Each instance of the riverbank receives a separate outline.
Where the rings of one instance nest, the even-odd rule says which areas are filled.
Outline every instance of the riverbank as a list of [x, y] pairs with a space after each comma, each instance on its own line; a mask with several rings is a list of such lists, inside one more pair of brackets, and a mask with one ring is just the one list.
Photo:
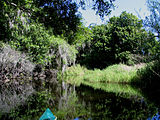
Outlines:
[[138, 64], [133, 66], [129, 66], [122, 64], [115, 64], [110, 66], [105, 69], [101, 70], [97, 69], [93, 70], [88, 70], [88, 69], [84, 67], [79, 65], [73, 66], [67, 69], [64, 76], [67, 83], [75, 84], [79, 85], [84, 83], [85, 85], [88, 81], [88, 83], [114, 83], [125, 84], [129, 84], [137, 79], [139, 79], [139, 77], [137, 73], [137, 71], [145, 66], [145, 64]]
[[[160, 81], [160, 69], [159, 71], [160, 66], [159, 61], [154, 61], [146, 64], [138, 64], [133, 66], [129, 66], [122, 64], [117, 64], [110, 66], [105, 69], [101, 70], [97, 69], [93, 70], [89, 70], [86, 68], [82, 66], [78, 65], [68, 68], [64, 75], [64, 79], [67, 83], [71, 84], [75, 84], [77, 86], [84, 85], [89, 86], [95, 89], [100, 89], [106, 91], [106, 92], [111, 91], [117, 93], [119, 93], [123, 91], [127, 91], [127, 93], [134, 95], [138, 95], [137, 93], [143, 94], [143, 96], [158, 106], [159, 106], [160, 97], [156, 95], [159, 95], [160, 91], [159, 87]], [[132, 87], [128, 87], [124, 88], [124, 86], [121, 89], [120, 85], [130, 86]], [[138, 92], [134, 90], [138, 90], [139, 92]]]
[[[58, 84], [57, 77], [58, 70], [44, 69], [43, 70], [42, 65], [38, 64], [36, 64], [28, 60], [28, 56], [26, 54], [19, 51], [17, 51], [9, 46], [10, 45], [5, 45], [2, 47], [0, 47], [0, 106], [1, 114], [6, 113], [8, 113], [17, 106], [21, 105], [25, 104], [24, 103], [28, 98], [30, 96], [36, 91], [43, 88], [49, 84]], [[0, 115], [0, 119], [1, 119], [1, 115]]]

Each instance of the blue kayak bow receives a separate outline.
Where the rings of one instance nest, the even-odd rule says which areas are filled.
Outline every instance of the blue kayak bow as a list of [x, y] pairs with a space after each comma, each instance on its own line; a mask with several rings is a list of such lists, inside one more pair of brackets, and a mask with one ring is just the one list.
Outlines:
[[48, 107], [46, 110], [40, 118], [39, 120], [57, 120], [57, 116], [56, 118]]

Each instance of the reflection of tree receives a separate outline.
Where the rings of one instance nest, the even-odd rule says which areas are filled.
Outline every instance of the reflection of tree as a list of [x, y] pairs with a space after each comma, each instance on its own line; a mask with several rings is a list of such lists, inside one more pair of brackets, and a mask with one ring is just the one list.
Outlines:
[[160, 91], [159, 87], [160, 81], [160, 76], [159, 78], [160, 70], [159, 72], [160, 66], [159, 61], [155, 61], [149, 64], [144, 68], [139, 70], [138, 73], [139, 77], [140, 75], [140, 80], [136, 81], [139, 83], [136, 86], [138, 90], [139, 88], [142, 92], [142, 95], [146, 97], [145, 98], [152, 102], [152, 103], [156, 104], [156, 106], [160, 108], [160, 102], [159, 104], [160, 98]]
[[[76, 94], [75, 90], [75, 86], [70, 85], [65, 83], [63, 83], [61, 87], [61, 84], [53, 85], [49, 86], [48, 88], [44, 88], [44, 87], [40, 90], [36, 92], [29, 96], [23, 104], [13, 108], [11, 112], [10, 110], [10, 113], [6, 114], [7, 117], [4, 118], [4, 120], [9, 119], [15, 119], [17, 120], [22, 119], [26, 120], [33, 119], [39, 119], [39, 118], [48, 107], [58, 119], [59, 120], [69, 120], [73, 119], [77, 117], [84, 116], [82, 117], [87, 118], [88, 116], [88, 110], [89, 109], [85, 108], [85, 104], [80, 104], [80, 103]], [[0, 119], [5, 116], [4, 114], [2, 117], [0, 115]], [[51, 88], [53, 87], [54, 89]]]
[[154, 104], [147, 104], [143, 99], [139, 99], [132, 97], [133, 98], [128, 98], [122, 97], [117, 94], [111, 92], [109, 93], [103, 91], [97, 90], [92, 89], [94, 88], [86, 87], [87, 86], [79, 88], [78, 87], [77, 91], [81, 90], [82, 91], [78, 92], [78, 95], [81, 99], [81, 101], [85, 102], [87, 105], [91, 110], [91, 117], [93, 117], [93, 119], [112, 119], [116, 120], [125, 119], [137, 119], [135, 120], [143, 119], [147, 119], [150, 113], [151, 114], [156, 113], [156, 108], [152, 105]]
[[82, 117], [87, 118], [88, 114], [88, 109], [84, 107], [86, 106], [84, 104], [80, 104], [80, 103], [76, 94], [75, 87], [74, 85], [70, 85], [63, 82], [62, 85], [62, 91], [61, 96], [58, 103], [58, 109], [56, 113], [58, 119], [61, 120], [68, 120], [75, 119], [73, 118], [84, 116]]

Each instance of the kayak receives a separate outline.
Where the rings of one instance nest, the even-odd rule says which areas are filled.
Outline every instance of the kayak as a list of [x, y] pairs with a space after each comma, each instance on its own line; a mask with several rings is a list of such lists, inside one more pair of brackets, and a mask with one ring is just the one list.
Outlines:
[[53, 115], [53, 114], [49, 108], [46, 109], [46, 110], [40, 118], [39, 120], [57, 120], [57, 117]]

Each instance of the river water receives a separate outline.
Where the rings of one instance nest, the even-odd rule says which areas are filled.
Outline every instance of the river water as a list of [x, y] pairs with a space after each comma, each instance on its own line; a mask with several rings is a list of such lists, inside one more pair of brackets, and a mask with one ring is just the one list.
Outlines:
[[[2, 112], [5, 108], [0, 107], [1, 112], [0, 113], [0, 120], [38, 120], [45, 110], [49, 108], [55, 116], [57, 116], [58, 120], [114, 120], [150, 120], [154, 117], [157, 117], [157, 120], [160, 119], [156, 116], [158, 116], [159, 106], [160, 104], [149, 98], [153, 96], [147, 96], [143, 90], [143, 92], [136, 88], [132, 86], [127, 85], [111, 84], [98, 84], [98, 83], [75, 86], [76, 85], [70, 85], [63, 82], [61, 84], [55, 85], [49, 85], [35, 91], [24, 100], [26, 101], [21, 102], [15, 106], [8, 112]], [[159, 95], [157, 95], [157, 99], [159, 99]], [[11, 102], [7, 104], [15, 104]], [[0, 96], [1, 98], [2, 100], [2, 96]], [[156, 99], [155, 97], [152, 98]]]

